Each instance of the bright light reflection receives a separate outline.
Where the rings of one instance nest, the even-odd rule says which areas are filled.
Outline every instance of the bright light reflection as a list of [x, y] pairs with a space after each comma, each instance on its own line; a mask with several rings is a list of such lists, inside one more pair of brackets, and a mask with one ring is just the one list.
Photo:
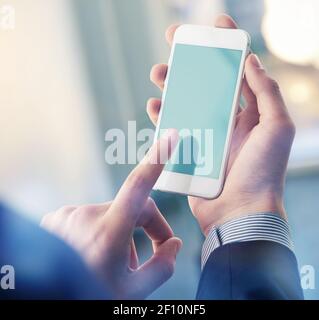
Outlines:
[[271, 52], [280, 58], [288, 62], [302, 65], [313, 64], [319, 66], [319, 5], [319, 0], [265, 0], [265, 15], [262, 27], [262, 31], [268, 47]]

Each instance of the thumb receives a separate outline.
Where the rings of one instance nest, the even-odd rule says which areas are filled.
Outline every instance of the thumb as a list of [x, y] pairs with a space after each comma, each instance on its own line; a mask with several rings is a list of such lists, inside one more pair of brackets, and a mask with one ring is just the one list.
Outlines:
[[176, 256], [180, 249], [182, 245], [182, 241], [176, 237], [172, 237], [167, 240], [157, 247], [154, 255], [137, 270], [134, 275], [135, 279], [136, 286], [133, 287], [138, 288], [135, 293], [139, 298], [145, 298], [149, 295], [159, 287], [172, 276], [175, 266]]
[[276, 81], [269, 77], [266, 72], [262, 64], [256, 54], [251, 54], [247, 59], [245, 65], [245, 75], [249, 86], [252, 91], [256, 97], [258, 107], [258, 111], [261, 117], [260, 120], [263, 120], [264, 118], [271, 119], [281, 119], [287, 117], [289, 118], [287, 110], [281, 94], [279, 86]]

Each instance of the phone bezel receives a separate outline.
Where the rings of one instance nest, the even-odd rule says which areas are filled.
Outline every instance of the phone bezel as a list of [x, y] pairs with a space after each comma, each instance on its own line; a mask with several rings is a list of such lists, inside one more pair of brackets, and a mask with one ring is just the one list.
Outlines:
[[[217, 197], [221, 192], [223, 188], [227, 163], [229, 156], [230, 144], [235, 122], [235, 116], [237, 111], [241, 88], [242, 81], [244, 74], [244, 67], [245, 59], [249, 51], [250, 43], [250, 38], [247, 32], [240, 29], [227, 29], [204, 26], [192, 25], [181, 25], [175, 32], [172, 48], [168, 64], [168, 70], [162, 97], [162, 107], [164, 105], [167, 88], [167, 84], [170, 76], [171, 63], [172, 63], [176, 44], [181, 44], [230, 49], [241, 50], [242, 54], [236, 86], [228, 128], [227, 135], [219, 179], [215, 179], [207, 177], [195, 176], [184, 174], [163, 170], [153, 189], [167, 192], [171, 192], [212, 199]], [[155, 133], [154, 142], [158, 139], [160, 125], [163, 108], [161, 108]]]

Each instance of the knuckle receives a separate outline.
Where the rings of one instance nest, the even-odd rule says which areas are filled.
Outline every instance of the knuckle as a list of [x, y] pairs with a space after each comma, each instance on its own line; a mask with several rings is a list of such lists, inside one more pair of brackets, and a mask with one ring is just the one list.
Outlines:
[[62, 214], [68, 214], [74, 211], [77, 208], [74, 206], [65, 206], [61, 207], [60, 209], [58, 209], [57, 213]]
[[295, 136], [296, 128], [294, 122], [290, 119], [286, 120], [282, 125], [282, 126], [286, 133], [287, 132], [290, 136], [294, 137]]
[[192, 212], [195, 217], [197, 217], [197, 216], [202, 210], [202, 203], [201, 199], [194, 198], [190, 203], [190, 207]]
[[78, 211], [78, 213], [82, 215], [82, 214], [86, 214], [90, 215], [95, 213], [96, 211], [96, 206], [92, 205], [87, 205], [80, 207]]
[[146, 104], [147, 106], [148, 109], [152, 103], [153, 103], [154, 99], [153, 97], [152, 97], [148, 99]]
[[284, 116], [274, 120], [271, 127], [272, 129], [272, 134], [289, 140], [293, 140], [295, 135], [296, 129], [295, 125], [289, 116]]
[[175, 264], [173, 262], [169, 261], [163, 261], [161, 265], [161, 270], [162, 276], [164, 279], [168, 279], [173, 275], [175, 267]]
[[87, 221], [86, 219], [91, 216], [91, 217], [97, 213], [97, 211], [96, 206], [92, 205], [85, 205], [78, 208], [71, 213], [70, 218], [73, 222], [78, 221]]
[[68, 222], [69, 224], [75, 226], [73, 225], [77, 225], [75, 224], [78, 223], [80, 216], [81, 218], [81, 214], [80, 210], [75, 210], [77, 211], [72, 212], [68, 218]]
[[294, 131], [295, 129], [295, 125], [288, 112], [284, 112], [284, 113], [278, 115], [271, 120], [273, 120], [273, 124], [279, 128], [279, 129], [283, 129], [285, 131]]
[[156, 255], [152, 258], [156, 261], [154, 261], [157, 266], [157, 271], [159, 275], [160, 278], [164, 281], [168, 280], [173, 274], [175, 269], [175, 261], [172, 261], [174, 260], [168, 258], [161, 255]]
[[45, 214], [42, 218], [40, 224], [42, 226], [47, 226], [51, 222], [53, 214], [51, 213], [47, 213], [49, 214]]
[[157, 206], [154, 200], [150, 197], [148, 197], [146, 204], [148, 210], [153, 211], [157, 210]]
[[158, 64], [156, 64], [152, 66], [150, 73], [150, 80], [153, 81], [154, 81], [155, 77], [155, 76], [160, 65]]
[[293, 136], [297, 135], [296, 134], [296, 127], [295, 123], [291, 121], [291, 125], [290, 129]]
[[274, 79], [270, 77], [266, 77], [265, 84], [267, 91], [271, 92], [273, 94], [279, 94], [281, 93], [279, 83]]

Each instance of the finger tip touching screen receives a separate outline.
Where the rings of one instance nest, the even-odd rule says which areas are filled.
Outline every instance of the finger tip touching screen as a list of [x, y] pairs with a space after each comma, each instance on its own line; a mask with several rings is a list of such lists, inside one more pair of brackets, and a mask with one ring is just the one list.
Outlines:
[[163, 171], [154, 188], [159, 190], [179, 193], [208, 198], [216, 198], [222, 189], [233, 127], [243, 74], [245, 58], [249, 49], [249, 36], [243, 30], [225, 29], [191, 25], [183, 25], [178, 28], [175, 35], [169, 62], [169, 66], [162, 99], [162, 107], [156, 132], [155, 139], [159, 138], [167, 128], [176, 128], [179, 132], [179, 143]]

